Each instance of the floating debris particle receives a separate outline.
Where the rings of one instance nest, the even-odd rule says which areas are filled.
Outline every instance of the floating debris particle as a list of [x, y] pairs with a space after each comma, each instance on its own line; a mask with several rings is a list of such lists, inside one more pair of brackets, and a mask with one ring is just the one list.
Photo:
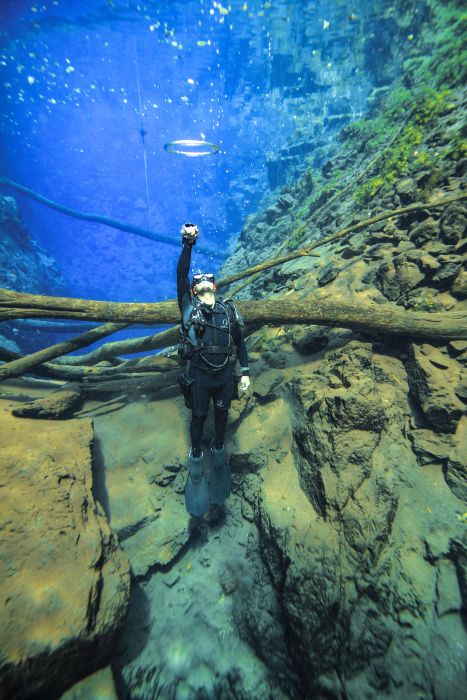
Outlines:
[[323, 29], [325, 30], [329, 28], [330, 24], [331, 23], [327, 20], [323, 20]]

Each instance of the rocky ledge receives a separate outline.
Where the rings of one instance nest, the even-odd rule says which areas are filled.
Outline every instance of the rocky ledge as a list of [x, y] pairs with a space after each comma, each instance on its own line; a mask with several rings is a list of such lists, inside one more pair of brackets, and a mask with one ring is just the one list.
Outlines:
[[91, 447], [93, 438], [92, 422], [75, 420], [59, 423], [13, 417], [6, 406], [2, 404], [0, 418], [1, 525], [0, 558], [1, 597], [0, 654], [1, 698], [18, 699], [59, 696], [71, 684], [104, 664], [124, 622], [128, 603], [130, 578], [128, 562], [92, 493]]

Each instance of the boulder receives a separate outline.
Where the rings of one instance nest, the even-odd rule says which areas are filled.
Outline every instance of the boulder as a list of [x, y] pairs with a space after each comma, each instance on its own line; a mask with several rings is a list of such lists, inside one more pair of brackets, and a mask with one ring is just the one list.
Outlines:
[[396, 191], [400, 198], [401, 204], [405, 206], [416, 201], [418, 192], [416, 186], [414, 182], [411, 178], [405, 178], [398, 181], [396, 185]]
[[108, 524], [100, 505], [94, 499], [92, 489], [91, 450], [93, 432], [91, 420], [73, 420], [62, 423], [14, 418], [3, 408], [0, 417], [1, 528], [0, 555], [1, 579], [0, 674], [2, 678], [2, 696], [14, 699], [53, 697], [106, 662], [125, 619], [130, 583], [128, 562]]
[[327, 263], [320, 272], [317, 277], [317, 282], [319, 286], [323, 286], [331, 282], [336, 278], [340, 271], [331, 263]]
[[411, 226], [409, 233], [409, 238], [417, 247], [421, 247], [425, 244], [437, 240], [439, 232], [439, 225], [431, 217], [421, 222], [415, 222], [415, 225]]
[[446, 468], [446, 481], [453, 492], [463, 503], [467, 503], [467, 469], [466, 456], [467, 434], [467, 416], [462, 416], [454, 436], [454, 444], [448, 456]]
[[420, 270], [417, 264], [407, 261], [404, 256], [400, 256], [391, 261], [384, 261], [379, 264], [376, 274], [375, 283], [377, 287], [388, 300], [396, 301], [403, 295], [419, 285], [424, 278], [424, 274]]
[[277, 203], [280, 209], [287, 210], [289, 209], [294, 205], [296, 201], [294, 197], [289, 193], [283, 193], [279, 198]]
[[451, 244], [456, 244], [464, 238], [467, 230], [467, 219], [465, 213], [465, 205], [461, 202], [454, 202], [444, 209], [440, 219], [441, 237], [444, 242]]
[[273, 224], [279, 217], [283, 215], [283, 209], [279, 205], [275, 205], [268, 208], [265, 213], [266, 221], [269, 225]]
[[270, 401], [277, 397], [277, 391], [283, 380], [283, 374], [279, 371], [274, 369], [270, 369], [262, 372], [259, 376], [255, 378], [252, 389], [254, 395], [261, 401]]
[[463, 300], [467, 298], [467, 270], [461, 270], [457, 276], [454, 280], [451, 287], [451, 293], [459, 299]]
[[407, 363], [408, 376], [410, 388], [428, 422], [436, 432], [444, 432], [453, 433], [464, 410], [464, 406], [455, 394], [455, 388], [459, 381], [460, 367], [456, 360], [440, 353], [437, 349], [427, 344], [420, 345], [413, 343], [410, 347], [409, 357]]
[[302, 355], [309, 355], [318, 352], [326, 347], [329, 342], [329, 337], [327, 333], [328, 329], [323, 327], [315, 326], [305, 327], [298, 327], [294, 333], [292, 341], [293, 348]]
[[80, 407], [82, 402], [81, 393], [77, 385], [73, 389], [69, 384], [68, 387], [49, 394], [44, 398], [37, 399], [17, 407], [12, 410], [13, 416], [22, 417], [46, 419], [65, 419], [70, 417]]
[[[453, 282], [456, 278], [461, 268], [461, 261], [447, 261], [442, 263], [438, 270], [434, 274], [431, 280], [430, 284], [442, 289], [447, 289]], [[458, 256], [450, 256], [454, 258]]]

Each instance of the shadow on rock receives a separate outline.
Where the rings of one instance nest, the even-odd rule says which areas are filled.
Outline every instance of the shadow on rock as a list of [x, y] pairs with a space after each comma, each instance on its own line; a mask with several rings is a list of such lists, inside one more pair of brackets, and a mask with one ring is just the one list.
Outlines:
[[94, 497], [103, 507], [106, 517], [110, 520], [110, 507], [108, 493], [105, 478], [105, 463], [101, 440], [100, 440], [94, 432], [94, 436], [92, 448], [92, 462], [93, 484], [92, 488]]
[[145, 648], [148, 641], [151, 626], [150, 609], [150, 603], [142, 587], [137, 583], [133, 581], [131, 589], [127, 620], [124, 631], [111, 661], [112, 669], [114, 676], [119, 698], [123, 699], [129, 697], [129, 689], [126, 684], [123, 675], [123, 667], [127, 665], [141, 654]]

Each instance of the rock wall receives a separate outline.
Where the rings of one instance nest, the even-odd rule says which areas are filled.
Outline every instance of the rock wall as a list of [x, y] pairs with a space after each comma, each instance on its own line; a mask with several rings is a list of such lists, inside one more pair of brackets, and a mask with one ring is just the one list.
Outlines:
[[128, 562], [92, 493], [91, 448], [93, 433], [91, 420], [52, 422], [16, 418], [10, 415], [9, 407], [2, 404], [0, 418], [1, 525], [0, 560], [1, 593], [0, 656], [0, 698], [55, 698], [74, 682], [101, 666], [106, 660], [124, 622], [128, 601], [130, 580]]
[[[261, 558], [267, 573], [257, 566], [258, 575], [246, 598], [238, 604], [236, 623], [267, 665], [287, 698], [338, 698], [411, 697], [419, 693], [441, 698], [462, 698], [467, 642], [463, 622], [466, 589], [464, 502], [450, 486], [445, 465], [458, 460], [461, 436], [431, 432], [410, 401], [406, 366], [397, 353], [377, 343], [335, 334], [328, 349], [296, 363], [293, 344], [296, 331], [289, 328], [280, 346], [287, 359], [284, 370], [268, 370], [277, 376], [265, 395], [257, 386], [266, 368], [258, 358], [253, 380], [254, 410], [249, 410], [234, 435], [232, 459], [237, 492], [251, 504], [249, 515], [258, 527], [261, 543], [250, 546], [250, 561]], [[268, 579], [272, 583], [281, 614], [274, 627], [265, 625], [264, 588]], [[259, 466], [253, 479], [241, 473], [247, 463]], [[255, 447], [247, 436], [256, 435]]]
[[[57, 296], [67, 296], [67, 287], [61, 276], [54, 260], [50, 258], [31, 237], [19, 214], [16, 201], [13, 197], [0, 195], [0, 239], [2, 243], [0, 250], [0, 287], [30, 293], [49, 294]], [[3, 323], [0, 338], [0, 345], [4, 348], [18, 353], [23, 342], [27, 348], [31, 342], [31, 334], [24, 323], [20, 328], [11, 323]]]
[[[465, 630], [466, 596], [465, 502], [467, 485], [465, 452], [467, 344], [463, 341], [425, 343], [314, 327], [286, 327], [257, 330], [249, 339], [254, 391], [233, 425], [231, 461], [238, 495], [244, 500], [244, 516], [258, 527], [259, 541], [250, 540], [249, 556], [255, 580], [244, 600], [237, 600], [236, 619], [240, 634], [250, 642], [280, 688], [276, 697], [351, 698], [463, 697], [467, 640]], [[428, 37], [425, 33], [415, 49], [402, 85], [386, 96], [376, 116], [343, 129], [331, 159], [318, 169], [310, 169], [296, 185], [284, 189], [246, 222], [233, 255], [222, 271], [226, 275], [300, 247], [378, 213], [462, 191], [465, 186], [465, 144], [462, 139], [465, 92], [438, 55], [433, 59], [431, 81], [414, 86], [414, 76], [423, 77], [427, 66], [423, 53]], [[237, 294], [244, 298], [361, 300], [427, 311], [454, 310], [466, 313], [466, 204], [457, 202], [443, 209], [428, 209], [380, 223], [317, 250], [318, 257], [299, 258], [265, 272]], [[431, 9], [441, 21], [437, 3], [430, 3]], [[452, 42], [458, 27], [452, 13]], [[274, 594], [264, 595], [271, 584]]]
[[0, 250], [0, 287], [10, 289], [32, 293], [53, 294], [57, 296], [66, 294], [66, 286], [54, 262], [37, 244], [31, 237], [18, 211], [16, 200], [10, 196], [0, 196], [0, 237], [2, 241], [2, 246]]

